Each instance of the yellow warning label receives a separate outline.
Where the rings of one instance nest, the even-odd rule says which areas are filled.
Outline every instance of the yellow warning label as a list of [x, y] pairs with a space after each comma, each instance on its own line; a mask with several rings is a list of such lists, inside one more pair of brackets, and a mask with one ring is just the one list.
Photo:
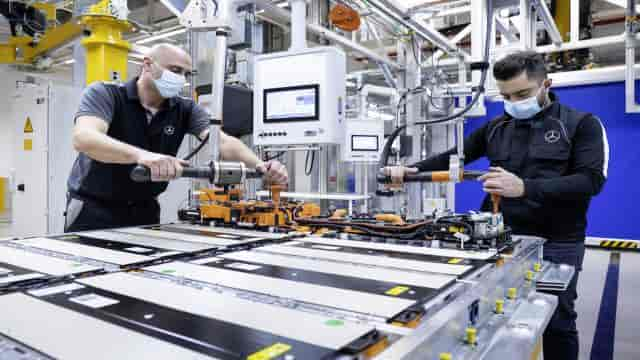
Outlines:
[[449, 264], [457, 264], [463, 261], [463, 259], [459, 258], [453, 258], [448, 261]]
[[24, 151], [32, 151], [33, 147], [33, 140], [31, 139], [24, 139], [23, 145]]
[[404, 286], [397, 286], [385, 292], [385, 294], [393, 296], [397, 296], [409, 290], [411, 288]]
[[269, 360], [278, 357], [283, 354], [287, 352], [291, 349], [291, 346], [286, 344], [281, 343], [277, 343], [257, 352], [249, 356], [248, 356], [247, 360]]
[[58, 237], [58, 239], [63, 240], [72, 240], [80, 238], [78, 235], [64, 235], [66, 236], [62, 236]]
[[24, 129], [24, 133], [32, 133], [34, 132], [32, 124], [30, 117], [27, 117], [26, 121], [25, 122]]

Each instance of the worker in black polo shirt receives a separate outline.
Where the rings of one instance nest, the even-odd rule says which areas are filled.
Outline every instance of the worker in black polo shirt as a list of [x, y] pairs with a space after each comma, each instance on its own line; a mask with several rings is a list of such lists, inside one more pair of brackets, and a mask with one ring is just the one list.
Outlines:
[[[600, 192], [606, 180], [609, 156], [609, 148], [605, 130], [598, 118], [590, 114], [580, 112], [561, 104], [550, 90], [551, 82], [547, 75], [543, 57], [535, 52], [519, 52], [505, 57], [494, 65], [493, 73], [504, 102], [505, 114], [488, 122], [464, 140], [465, 164], [486, 156], [490, 160], [491, 172], [480, 178], [485, 192], [502, 196], [501, 207], [505, 221], [516, 234], [540, 236], [548, 240], [544, 247], [544, 259], [552, 262], [568, 264], [576, 267], [576, 273], [567, 290], [559, 294], [559, 304], [544, 335], [544, 359], [577, 360], [579, 348], [574, 305], [577, 294], [578, 273], [581, 269], [585, 249], [584, 244], [588, 210], [591, 198]], [[388, 167], [381, 170], [397, 184], [401, 183], [404, 175], [425, 171], [448, 169], [450, 155], [455, 154], [455, 149], [444, 153], [406, 167]], [[491, 210], [490, 197], [486, 195], [482, 207], [486, 212]]]
[[[153, 224], [160, 222], [160, 208], [156, 198], [167, 188], [167, 181], [178, 177], [187, 163], [175, 157], [185, 135], [190, 134], [205, 140], [209, 130], [209, 114], [191, 100], [177, 96], [185, 86], [187, 76], [192, 72], [192, 59], [180, 48], [167, 44], [155, 45], [144, 59], [140, 76], [124, 84], [94, 83], [85, 89], [75, 119], [73, 134], [73, 145], [79, 153], [68, 181], [69, 202], [67, 207], [65, 232]], [[248, 167], [256, 167], [265, 174], [265, 180], [271, 183], [286, 183], [288, 179], [286, 168], [277, 161], [261, 162], [252, 151], [239, 140], [221, 132], [219, 147], [222, 159], [244, 162]], [[130, 172], [137, 164], [150, 167], [152, 183], [136, 183], [130, 179]]]

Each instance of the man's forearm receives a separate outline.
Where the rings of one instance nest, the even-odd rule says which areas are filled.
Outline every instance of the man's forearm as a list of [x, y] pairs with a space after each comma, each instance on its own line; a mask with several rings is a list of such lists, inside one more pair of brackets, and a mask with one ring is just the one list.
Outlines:
[[77, 151], [84, 153], [91, 158], [104, 163], [127, 164], [132, 164], [137, 162], [140, 154], [144, 150], [114, 139], [107, 135], [95, 130], [87, 129], [82, 129], [74, 131], [74, 146]]
[[455, 148], [446, 152], [431, 157], [411, 165], [409, 166], [418, 168], [421, 171], [436, 171], [447, 170], [449, 167], [449, 163], [450, 155], [455, 154]]
[[241, 141], [238, 139], [221, 133], [221, 142], [220, 153], [223, 160], [239, 161], [244, 163], [248, 167], [253, 168], [261, 163], [260, 159], [256, 156], [254, 152]]
[[585, 172], [549, 179], [524, 179], [525, 191], [525, 197], [536, 202], [541, 203], [554, 200], [577, 200], [597, 195], [602, 189], [605, 179], [601, 174]]

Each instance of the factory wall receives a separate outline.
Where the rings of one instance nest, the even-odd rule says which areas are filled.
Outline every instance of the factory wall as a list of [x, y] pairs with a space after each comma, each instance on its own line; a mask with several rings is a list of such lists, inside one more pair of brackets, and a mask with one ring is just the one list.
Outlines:
[[[602, 193], [593, 199], [588, 218], [589, 224], [587, 232], [588, 236], [630, 239], [640, 239], [640, 227], [634, 225], [638, 219], [637, 207], [640, 202], [640, 187], [638, 183], [640, 156], [640, 114], [625, 114], [624, 82], [614, 82], [602, 84], [560, 88], [553, 89], [562, 103], [586, 112], [591, 112], [601, 119], [606, 129], [610, 146], [609, 176]], [[476, 182], [457, 184], [456, 199], [456, 211], [478, 210], [483, 194], [480, 184]], [[503, 113], [503, 102], [487, 102], [487, 117], [469, 120], [466, 127], [467, 134], [491, 119]], [[476, 169], [486, 169], [488, 165], [487, 159], [481, 159], [468, 167]]]

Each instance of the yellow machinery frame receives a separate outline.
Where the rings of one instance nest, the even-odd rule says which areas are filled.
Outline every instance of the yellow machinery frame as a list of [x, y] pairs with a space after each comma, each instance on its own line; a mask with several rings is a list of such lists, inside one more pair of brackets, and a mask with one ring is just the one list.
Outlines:
[[[131, 31], [133, 27], [128, 21], [119, 19], [111, 14], [110, 0], [102, 0], [91, 6], [85, 14], [62, 25], [47, 29], [43, 36], [36, 40], [30, 36], [14, 36], [9, 38], [8, 42], [0, 45], [0, 64], [32, 64], [49, 52], [79, 37], [85, 29], [90, 33], [82, 42], [87, 51], [86, 72], [86, 84], [88, 85], [96, 81], [123, 81], [127, 79], [127, 59], [131, 46], [122, 36], [123, 32]], [[37, 3], [32, 6], [41, 10], [46, 14], [48, 20], [56, 20], [56, 10], [55, 5], [46, 3]]]

